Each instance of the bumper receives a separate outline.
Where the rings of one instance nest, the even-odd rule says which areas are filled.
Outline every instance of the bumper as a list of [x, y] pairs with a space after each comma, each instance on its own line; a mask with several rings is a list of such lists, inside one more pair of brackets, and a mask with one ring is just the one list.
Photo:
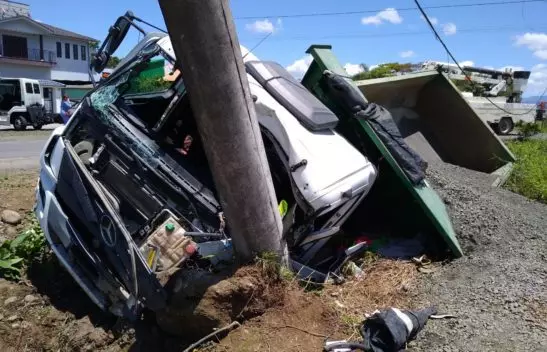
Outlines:
[[60, 137], [64, 127], [60, 127], [54, 131], [45, 146], [40, 158], [41, 169], [39, 179], [36, 188], [36, 197], [35, 214], [44, 233], [46, 239], [51, 249], [61, 264], [95, 304], [103, 310], [108, 310], [115, 315], [129, 317], [127, 313], [130, 305], [135, 302], [122, 286], [113, 284], [114, 280], [104, 272], [104, 265], [98, 262], [97, 257], [84, 241], [67, 215], [55, 194], [57, 183], [57, 177], [60, 161], [55, 159], [64, 151], [64, 143]]
[[[51, 190], [46, 189], [43, 182], [42, 170], [36, 193], [37, 202], [35, 212], [48, 243], [61, 264], [68, 272], [95, 304], [105, 311], [108, 307], [108, 298], [101, 292], [97, 286], [88, 276], [83, 267], [78, 261], [72, 253], [72, 250], [79, 246], [86, 254], [86, 248], [82, 246], [82, 242], [76, 240], [77, 237], [74, 229]], [[88, 258], [91, 264], [93, 259], [90, 255]]]

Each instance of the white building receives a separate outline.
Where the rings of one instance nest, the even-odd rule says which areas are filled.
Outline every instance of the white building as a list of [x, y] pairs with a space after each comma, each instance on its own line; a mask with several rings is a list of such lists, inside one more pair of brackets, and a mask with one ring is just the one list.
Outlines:
[[0, 77], [17, 77], [39, 79], [44, 87], [44, 96], [47, 109], [57, 113], [60, 105], [61, 91], [65, 84], [82, 84], [90, 82], [88, 70], [90, 58], [90, 45], [98, 40], [34, 20], [30, 16], [30, 5], [10, 1], [0, 0]]

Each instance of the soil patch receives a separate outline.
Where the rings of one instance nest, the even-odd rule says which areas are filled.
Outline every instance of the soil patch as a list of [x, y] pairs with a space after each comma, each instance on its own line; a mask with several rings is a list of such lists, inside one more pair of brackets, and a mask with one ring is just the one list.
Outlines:
[[23, 221], [17, 226], [8, 225], [0, 221], [0, 241], [14, 238], [24, 229], [30, 224], [30, 217], [35, 201], [35, 188], [39, 173], [37, 170], [29, 170], [21, 171], [13, 170], [7, 171], [0, 171], [0, 211], [7, 209], [16, 211], [23, 217]]

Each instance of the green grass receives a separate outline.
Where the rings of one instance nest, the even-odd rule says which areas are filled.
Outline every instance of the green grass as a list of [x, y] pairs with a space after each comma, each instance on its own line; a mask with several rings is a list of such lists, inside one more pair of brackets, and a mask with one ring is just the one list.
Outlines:
[[512, 173], [505, 185], [507, 189], [543, 203], [547, 204], [547, 140], [543, 139], [526, 139], [521, 141], [511, 141], [507, 143], [508, 147], [515, 155], [517, 159]]

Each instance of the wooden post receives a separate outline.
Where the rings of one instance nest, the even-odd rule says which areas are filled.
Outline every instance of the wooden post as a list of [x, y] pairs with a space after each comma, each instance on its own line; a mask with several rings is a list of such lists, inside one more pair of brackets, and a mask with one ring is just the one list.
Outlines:
[[270, 172], [242, 58], [231, 11], [226, 0], [159, 0], [160, 5], [178, 62], [180, 66], [201, 137], [230, 232], [237, 258], [245, 262], [252, 260], [256, 254], [267, 251], [274, 251], [286, 258], [286, 246], [281, 236], [282, 226]]

